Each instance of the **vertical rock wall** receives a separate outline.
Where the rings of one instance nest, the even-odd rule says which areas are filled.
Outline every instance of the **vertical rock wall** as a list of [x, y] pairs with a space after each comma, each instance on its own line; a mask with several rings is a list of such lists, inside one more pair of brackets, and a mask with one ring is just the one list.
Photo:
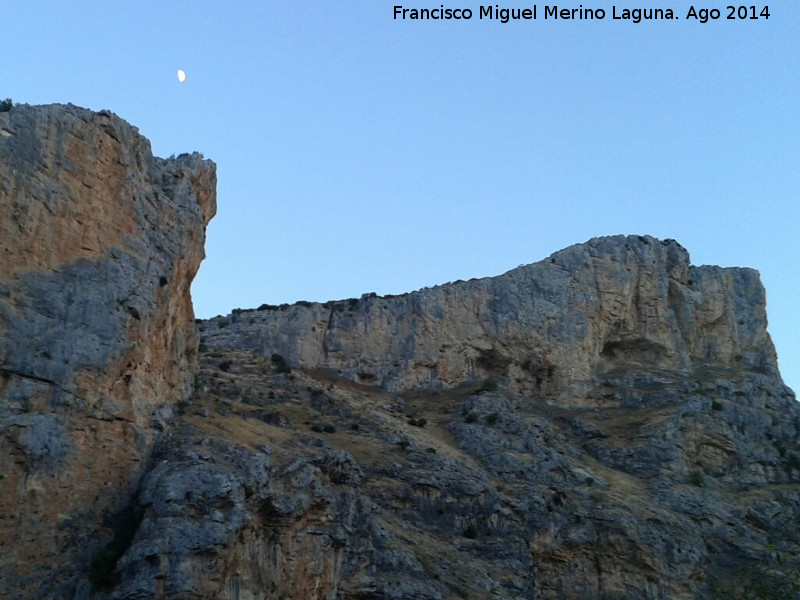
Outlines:
[[661, 241], [648, 236], [612, 236], [569, 247], [538, 263], [522, 266], [497, 277], [447, 284], [393, 297], [367, 297], [323, 304], [302, 302], [289, 306], [267, 306], [208, 321], [205, 334], [208, 347], [246, 349], [264, 354], [279, 353], [293, 365], [334, 370], [354, 380], [395, 390], [445, 388], [488, 377], [502, 379], [524, 391], [569, 399], [581, 395], [609, 370], [641, 363], [687, 373], [708, 363], [777, 374], [776, 355], [767, 330], [764, 290], [756, 271], [746, 268], [692, 267], [687, 250], [673, 240]]
[[37, 598], [36, 588], [70, 592], [77, 572], [85, 568], [102, 540], [88, 534], [104, 519], [109, 526], [135, 485], [164, 411], [190, 394], [195, 370], [196, 340], [189, 286], [204, 255], [205, 227], [216, 211], [216, 165], [196, 154], [165, 160], [153, 157], [149, 143], [136, 129], [109, 112], [94, 113], [71, 105], [22, 106], [0, 114], [0, 547], [0, 589], [16, 597], [15, 589]]

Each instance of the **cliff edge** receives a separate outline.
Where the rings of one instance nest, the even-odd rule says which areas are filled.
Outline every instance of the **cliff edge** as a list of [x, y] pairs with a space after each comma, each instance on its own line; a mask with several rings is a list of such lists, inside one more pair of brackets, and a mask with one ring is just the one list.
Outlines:
[[690, 263], [689, 253], [674, 240], [661, 241], [648, 236], [614, 236], [595, 239], [567, 248], [538, 263], [521, 266], [501, 276], [447, 284], [394, 297], [369, 295], [347, 301], [262, 307], [255, 311], [236, 311], [228, 318], [211, 320], [206, 336], [209, 346], [230, 346], [270, 355], [278, 352], [297, 367], [329, 369], [356, 381], [389, 389], [443, 389], [488, 377], [501, 378], [521, 392], [555, 395], [563, 401], [583, 395], [606, 371], [644, 364], [687, 374], [704, 365], [722, 365], [777, 375], [776, 355], [767, 330], [764, 290], [756, 271], [745, 268], [694, 267]]
[[18, 106], [0, 114], [0, 474], [0, 588], [12, 595], [23, 589], [33, 598], [37, 589], [48, 591], [37, 597], [66, 597], [57, 591], [70, 589], [100, 542], [95, 536], [99, 523], [127, 503], [150, 452], [155, 434], [171, 406], [191, 393], [196, 367], [196, 335], [189, 287], [204, 255], [205, 227], [216, 211], [216, 174], [214, 164], [195, 153], [168, 160], [153, 157], [149, 143], [136, 129], [108, 111], [96, 113], [70, 105]]

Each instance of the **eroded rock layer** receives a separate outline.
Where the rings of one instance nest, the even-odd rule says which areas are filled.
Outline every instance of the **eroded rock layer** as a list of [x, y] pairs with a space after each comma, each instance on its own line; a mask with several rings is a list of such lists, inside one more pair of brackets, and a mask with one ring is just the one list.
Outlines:
[[738, 593], [760, 584], [788, 599], [798, 571], [798, 517], [800, 513], [800, 412], [793, 394], [776, 379], [762, 373], [707, 366], [690, 374], [655, 368], [610, 371], [583, 399], [586, 406], [556, 404], [550, 396], [517, 393], [502, 382], [466, 385], [442, 391], [420, 390], [397, 394], [317, 370], [294, 368], [252, 352], [218, 348], [202, 351], [198, 387], [168, 439], [161, 444], [136, 502], [142, 521], [116, 568], [121, 581], [102, 598], [341, 599], [622, 599], [753, 598]]
[[191, 394], [196, 362], [196, 335], [189, 286], [204, 255], [205, 226], [215, 213], [215, 165], [196, 154], [165, 160], [153, 157], [148, 141], [133, 127], [109, 112], [96, 113], [73, 106], [22, 106], [0, 114], [0, 474], [0, 590], [14, 597], [66, 597], [105, 536], [100, 523], [127, 502], [150, 451], [159, 422], [170, 413], [172, 405]]
[[445, 388], [486, 377], [501, 377], [520, 390], [549, 393], [565, 400], [589, 390], [598, 374], [625, 363], [643, 364], [687, 373], [700, 364], [718, 364], [773, 374], [777, 373], [775, 352], [766, 330], [765, 294], [757, 272], [748, 268], [691, 267], [688, 252], [673, 240], [660, 241], [647, 236], [597, 238], [566, 249], [541, 262], [520, 267], [498, 277], [448, 284], [396, 297], [365, 296], [359, 299], [325, 303], [306, 303], [242, 312], [210, 322], [208, 344], [252, 350], [267, 355], [278, 352], [297, 367], [330, 369], [351, 379], [389, 389]]

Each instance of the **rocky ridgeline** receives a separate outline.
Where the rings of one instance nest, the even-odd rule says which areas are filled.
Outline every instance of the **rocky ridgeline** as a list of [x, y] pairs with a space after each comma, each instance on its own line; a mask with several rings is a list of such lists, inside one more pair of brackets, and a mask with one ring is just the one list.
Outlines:
[[22, 106], [0, 114], [0, 497], [0, 595], [38, 597], [68, 597], [57, 590], [74, 588], [76, 566], [87, 564], [99, 523], [126, 502], [135, 488], [158, 429], [174, 404], [191, 394], [196, 362], [196, 336], [189, 287], [204, 255], [205, 226], [215, 213], [216, 166], [194, 153], [166, 161], [152, 156], [150, 144], [136, 129], [109, 112], [96, 113], [70, 105]]
[[199, 322], [199, 349], [188, 289], [202, 255], [204, 228], [214, 211], [214, 166], [196, 155], [156, 160], [137, 131], [112, 115], [67, 107], [20, 107], [0, 116], [0, 435], [0, 598], [349, 600], [794, 598], [800, 564], [800, 407], [778, 373], [775, 353], [767, 332], [764, 291], [754, 270], [691, 266], [688, 254], [677, 242], [637, 236], [594, 239], [498, 277], [450, 284], [399, 296], [263, 307]]
[[765, 295], [757, 272], [747, 268], [691, 267], [687, 251], [673, 240], [660, 241], [648, 236], [617, 236], [596, 239], [565, 249], [540, 262], [518, 268], [498, 277], [442, 285], [397, 297], [365, 296], [344, 301], [261, 307], [208, 321], [204, 340], [209, 347], [234, 347], [264, 354], [279, 353], [294, 366], [332, 370], [352, 380], [392, 390], [448, 388], [487, 377], [500, 378], [516, 390], [566, 402], [577, 401], [609, 371], [631, 365], [645, 365], [687, 374], [708, 363], [777, 376], [776, 354], [766, 329]]

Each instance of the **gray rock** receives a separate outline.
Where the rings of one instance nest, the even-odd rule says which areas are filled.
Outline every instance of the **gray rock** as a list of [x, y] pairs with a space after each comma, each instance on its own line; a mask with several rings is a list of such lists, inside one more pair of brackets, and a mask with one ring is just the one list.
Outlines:
[[322, 304], [304, 302], [289, 306], [266, 307], [248, 313], [248, 320], [216, 319], [207, 323], [205, 341], [211, 348], [236, 348], [268, 355], [279, 353], [294, 366], [332, 369], [353, 380], [391, 390], [447, 388], [486, 378], [500, 379], [530, 394], [558, 395], [561, 400], [584, 393], [602, 373], [634, 363], [688, 372], [709, 362], [771, 374], [778, 373], [775, 352], [766, 330], [765, 295], [757, 272], [749, 269], [690, 266], [688, 252], [672, 240], [660, 241], [647, 236], [613, 236], [573, 246], [535, 264], [519, 267], [501, 276], [443, 285], [396, 297], [370, 297]]
[[0, 221], [0, 493], [0, 514], [15, 517], [0, 520], [0, 592], [16, 598], [70, 597], [97, 550], [113, 535], [103, 522], [128, 504], [157, 435], [165, 429], [172, 404], [186, 399], [191, 394], [196, 365], [196, 337], [189, 288], [203, 255], [205, 227], [215, 212], [215, 166], [196, 153], [165, 161], [152, 156], [150, 145], [136, 129], [108, 111], [96, 113], [70, 105], [18, 106], [0, 114]]

